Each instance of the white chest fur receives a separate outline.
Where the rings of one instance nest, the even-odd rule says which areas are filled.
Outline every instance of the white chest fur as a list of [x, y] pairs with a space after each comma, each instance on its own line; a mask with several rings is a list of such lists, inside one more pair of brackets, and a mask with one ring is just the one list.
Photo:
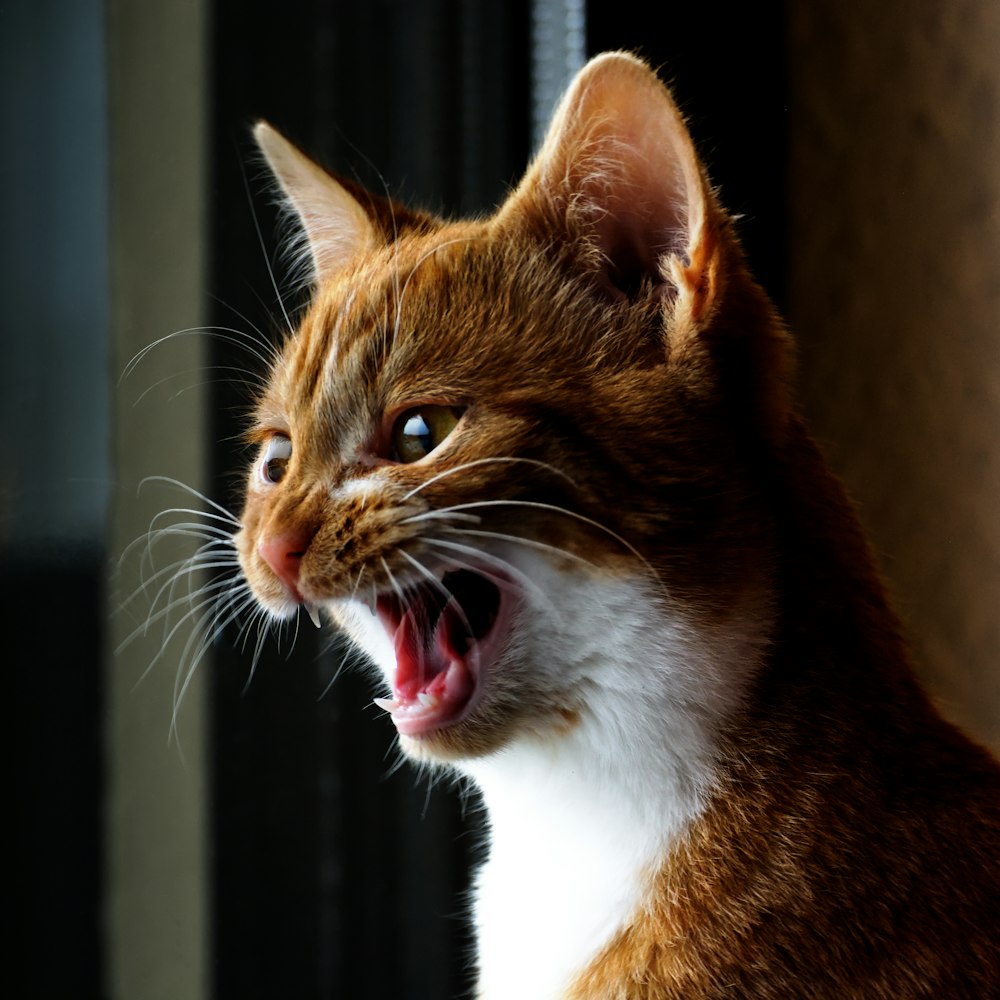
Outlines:
[[[764, 604], [749, 599], [724, 622], [697, 625], [644, 576], [623, 577], [559, 571], [538, 555], [503, 551], [506, 564], [531, 583], [515, 623], [511, 654], [531, 677], [532, 697], [573, 706], [580, 716], [574, 725], [538, 727], [519, 733], [499, 752], [455, 765], [481, 788], [489, 819], [491, 851], [476, 880], [474, 908], [482, 1000], [558, 1000], [640, 908], [652, 874], [659, 869], [672, 843], [703, 809], [714, 784], [719, 727], [738, 705], [770, 631]], [[339, 617], [390, 678], [395, 663], [391, 645], [368, 611], [352, 601]]]
[[480, 774], [491, 821], [491, 853], [477, 880], [475, 919], [479, 943], [480, 995], [486, 1000], [552, 1000], [563, 995], [566, 988], [641, 905], [645, 878], [664, 849], [664, 830], [655, 830], [608, 782], [583, 773], [562, 772], [557, 779], [544, 760], [518, 760], [514, 753], [503, 763], [510, 775]]
[[490, 821], [490, 854], [477, 879], [474, 911], [479, 943], [479, 996], [484, 1000], [557, 1000], [640, 909], [652, 874], [659, 869], [672, 842], [703, 809], [713, 783], [717, 727], [739, 699], [760, 647], [759, 622], [749, 628], [746, 616], [708, 635], [665, 619], [641, 584], [603, 581], [591, 595], [577, 583], [572, 607], [602, 612], [563, 619], [558, 645], [548, 638], [539, 668], [553, 675], [587, 677], [589, 694], [580, 724], [560, 737], [521, 740], [496, 755], [461, 765], [482, 790]]

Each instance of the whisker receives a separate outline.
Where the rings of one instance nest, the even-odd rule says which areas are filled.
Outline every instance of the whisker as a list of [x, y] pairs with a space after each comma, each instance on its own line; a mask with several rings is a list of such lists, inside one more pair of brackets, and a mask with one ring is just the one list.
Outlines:
[[[360, 648], [345, 642], [341, 647], [342, 653], [338, 664], [333, 674], [317, 698], [317, 702], [322, 701], [333, 687], [345, 669], [353, 668], [364, 659], [364, 653]], [[336, 639], [323, 651], [327, 654], [333, 651], [334, 645], [341, 640]]]
[[[474, 571], [481, 571], [479, 565], [484, 561], [493, 564], [502, 572], [510, 576], [526, 589], [530, 590], [548, 606], [551, 611], [558, 614], [557, 610], [549, 597], [529, 576], [518, 569], [507, 560], [479, 548], [440, 538], [428, 537], [423, 539], [423, 543], [457, 552], [472, 558], [472, 562], [460, 560], [454, 556], [442, 555], [441, 557], [460, 567]], [[503, 581], [494, 579], [496, 585], [501, 586]]]
[[143, 562], [148, 560], [153, 549], [163, 538], [177, 535], [198, 538], [208, 541], [216, 541], [220, 544], [235, 545], [234, 536], [230, 528], [222, 529], [215, 525], [205, 524], [201, 522], [180, 522], [161, 528], [155, 528], [156, 521], [161, 517], [171, 513], [188, 513], [198, 516], [229, 523], [228, 519], [210, 513], [180, 508], [161, 512], [153, 517], [146, 532], [135, 539], [126, 546], [118, 560], [119, 569], [133, 550], [140, 545], [146, 546]]
[[[208, 582], [200, 587], [194, 592], [170, 600], [163, 608], [147, 617], [147, 619], [120, 642], [115, 651], [118, 655], [129, 645], [140, 637], [148, 635], [150, 627], [157, 622], [169, 616], [176, 608], [195, 601], [232, 583], [230, 578]], [[217, 598], [213, 595], [195, 605], [170, 629], [162, 641], [160, 650], [156, 656], [158, 660], [163, 654], [165, 646], [184, 622], [190, 618], [192, 613], [204, 608]], [[177, 578], [173, 578], [158, 591], [157, 599], [169, 588], [176, 585]], [[228, 567], [230, 564], [218, 564]], [[183, 570], [180, 575], [184, 575]]]
[[463, 528], [447, 528], [441, 529], [453, 534], [497, 539], [515, 543], [577, 561], [593, 569], [600, 569], [596, 564], [579, 555], [538, 540], [491, 530]]
[[246, 334], [247, 339], [260, 345], [269, 355], [273, 363], [277, 363], [281, 357], [279, 349], [263, 331], [242, 312], [228, 302], [213, 294], [212, 298], [231, 312], [251, 329], [254, 335]]
[[139, 537], [138, 542], [145, 540], [155, 544], [160, 538], [175, 535], [186, 535], [191, 537], [215, 540], [235, 547], [235, 538], [233, 528], [222, 516], [205, 513], [199, 516], [222, 522], [225, 527], [200, 521], [179, 521], [160, 527], [155, 526], [158, 519], [172, 513], [183, 514], [188, 512], [182, 509], [163, 511], [153, 518], [145, 535]]
[[462, 512], [453, 511], [449, 508], [442, 508], [425, 511], [421, 513], [405, 517], [398, 522], [401, 525], [431, 520], [462, 521], [478, 524], [483, 520], [480, 516]]
[[[406, 601], [403, 590], [392, 573], [384, 557], [380, 557], [381, 564], [400, 602], [401, 607], [406, 607]], [[419, 676], [422, 682], [426, 674], [423, 646], [421, 644], [418, 650], [418, 660]]]
[[402, 307], [404, 298], [410, 283], [423, 263], [439, 251], [451, 245], [462, 243], [469, 243], [479, 241], [481, 237], [464, 236], [445, 241], [432, 247], [426, 251], [418, 258], [403, 284], [402, 288], [396, 296], [396, 311], [393, 329], [393, 336], [394, 342], [398, 337], [401, 326]]
[[200, 375], [209, 371], [226, 371], [236, 375], [242, 375], [247, 377], [241, 378], [233, 377], [229, 378], [205, 379], [190, 383], [170, 395], [168, 400], [173, 401], [185, 393], [208, 385], [223, 384], [242, 385], [249, 389], [255, 388], [259, 383], [259, 377], [258, 373], [232, 366], [217, 365], [200, 367], [196, 369], [187, 369], [169, 374], [155, 381], [136, 397], [132, 404], [133, 408], [139, 406], [144, 399], [158, 388], [169, 382], [185, 376]]
[[[200, 542], [194, 551], [170, 564], [173, 568], [190, 561], [202, 561], [207, 558], [228, 558], [235, 562], [237, 558], [237, 554], [227, 538], [198, 532], [187, 529], [175, 531], [164, 529], [152, 538], [139, 539], [129, 545], [129, 551], [145, 541], [139, 566], [140, 576], [140, 590], [146, 590], [152, 581], [163, 575], [164, 570], [160, 569], [147, 575], [155, 566], [155, 549], [160, 542], [171, 535]], [[122, 567], [118, 566], [118, 572], [122, 572]]]
[[274, 291], [288, 330], [294, 329], [292, 322], [286, 308], [266, 247], [266, 243], [263, 237], [258, 216], [243, 161], [241, 159], [240, 164], [242, 180], [249, 206], [251, 217], [271, 284]]
[[[261, 607], [257, 605], [251, 615], [244, 620], [240, 627], [234, 640], [234, 644], [240, 647], [241, 652], [245, 654], [250, 631], [258, 616], [265, 613]], [[249, 587], [247, 589], [249, 593]]]
[[244, 695], [248, 691], [253, 680], [262, 655], [263, 647], [270, 627], [271, 621], [264, 609], [260, 609], [257, 618], [257, 639], [252, 657], [250, 670], [242, 690]]
[[[192, 606], [178, 621], [162, 641], [159, 650], [147, 666], [136, 682], [136, 686], [142, 682], [156, 664], [164, 655], [170, 641], [185, 624], [203, 612], [217, 601], [219, 595], [213, 595]], [[120, 648], [125, 645], [124, 642]]]
[[133, 549], [140, 545], [145, 544], [141, 561], [142, 567], [155, 565], [155, 553], [160, 544], [168, 539], [177, 538], [196, 540], [202, 543], [198, 548], [199, 552], [210, 547], [218, 549], [220, 553], [228, 551], [234, 558], [237, 556], [234, 537], [231, 530], [195, 522], [180, 522], [161, 528], [151, 528], [146, 534], [133, 541], [123, 553], [122, 559], [127, 557]]
[[524, 457], [506, 456], [496, 456], [473, 460], [452, 468], [447, 469], [429, 478], [403, 496], [401, 502], [405, 502], [422, 491], [440, 480], [478, 466], [497, 463], [514, 463], [531, 465], [545, 470], [562, 478], [575, 487], [576, 483], [569, 475], [556, 467], [544, 461]]
[[286, 661], [292, 656], [299, 634], [302, 612], [302, 606], [300, 605], [296, 612], [294, 619], [294, 627], [293, 632], [286, 657]]
[[165, 592], [169, 595], [167, 600], [172, 602], [178, 585], [185, 579], [190, 586], [196, 574], [209, 570], [235, 570], [239, 567], [236, 553], [229, 551], [220, 551], [217, 542], [206, 542], [195, 553], [168, 566], [144, 579], [141, 586], [141, 592], [147, 595], [151, 586], [162, 577], [167, 577], [149, 604], [149, 613], [154, 612]]
[[183, 537], [200, 540], [204, 543], [198, 551], [210, 545], [233, 548], [232, 534], [228, 531], [197, 523], [183, 523], [178, 525], [149, 531], [130, 542], [124, 549], [118, 561], [116, 569], [120, 573], [123, 569], [124, 563], [135, 549], [140, 546], [144, 546], [141, 562], [143, 568], [147, 562], [153, 564], [152, 552], [163, 538], [173, 536]]
[[358, 574], [353, 586], [350, 599], [354, 601], [358, 590], [366, 567], [363, 564], [359, 569]]
[[[162, 482], [176, 487], [189, 493], [201, 501], [207, 504], [223, 515], [226, 520], [239, 528], [240, 522], [228, 509], [214, 501], [193, 487], [179, 480], [163, 475], [146, 476], [139, 484], [138, 488], [140, 492], [146, 484], [152, 482]], [[201, 514], [207, 517], [209, 512], [187, 511], [188, 513]]]
[[[400, 554], [423, 575], [444, 598], [447, 603], [454, 601], [458, 607], [458, 612], [469, 636], [473, 638], [474, 632], [460, 603], [456, 601], [454, 595], [440, 580], [409, 553], [404, 550], [400, 550]], [[476, 659], [478, 660], [478, 647]]]
[[400, 600], [401, 604], [405, 606], [405, 601], [404, 592], [397, 582], [388, 565], [384, 557], [380, 557], [380, 561], [383, 569], [386, 574], [389, 581], [397, 596]]
[[640, 561], [653, 579], [659, 582], [659, 575], [645, 557], [628, 541], [608, 527], [593, 519], [572, 510], [556, 505], [534, 501], [527, 501], [511, 499], [497, 499], [493, 500], [473, 501], [457, 504], [446, 509], [456, 511], [502, 506], [527, 508], [541, 510], [566, 516], [599, 530], [620, 544]]
[[272, 365], [269, 361], [254, 345], [254, 338], [240, 329], [218, 326], [209, 327], [191, 327], [175, 331], [150, 343], [140, 350], [125, 366], [119, 380], [119, 385], [123, 384], [134, 372], [150, 352], [175, 338], [187, 336], [209, 336], [238, 347], [260, 360], [266, 369]]
[[[143, 580], [138, 588], [118, 605], [118, 611], [123, 611], [141, 595], [146, 595], [150, 586], [157, 580], [168, 574], [172, 574], [168, 583], [172, 583], [177, 576], [192, 575], [204, 568], [220, 568], [224, 566], [236, 567], [239, 563], [235, 553], [229, 554], [231, 558], [222, 563], [209, 566], [204, 565], [205, 560], [214, 559], [220, 554], [214, 546], [218, 545], [218, 541], [210, 541], [203, 546], [193, 555], [177, 560], [162, 568]], [[150, 609], [154, 608], [167, 585], [164, 585], [150, 604]]]
[[[181, 704], [200, 663], [217, 638], [231, 622], [237, 618], [254, 600], [248, 591], [242, 603], [238, 604], [239, 594], [230, 595], [211, 618], [207, 627], [199, 626], [193, 630], [183, 650], [180, 661], [182, 665], [175, 680], [173, 709], [170, 727], [171, 734], [177, 735], [177, 723]], [[198, 632], [198, 628], [203, 628], [203, 633], [197, 640], [198, 650], [195, 655], [191, 655]], [[221, 611], [234, 604], [238, 605], [221, 620]], [[184, 677], [183, 682], [179, 682], [182, 673]]]

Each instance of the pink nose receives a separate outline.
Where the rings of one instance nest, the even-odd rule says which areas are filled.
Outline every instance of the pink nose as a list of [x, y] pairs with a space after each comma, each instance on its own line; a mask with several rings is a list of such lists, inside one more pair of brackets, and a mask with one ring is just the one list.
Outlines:
[[258, 550], [259, 554], [285, 586], [289, 589], [296, 600], [302, 601], [298, 588], [299, 573], [302, 559], [309, 546], [311, 536], [301, 533], [290, 532], [265, 538], [259, 543]]

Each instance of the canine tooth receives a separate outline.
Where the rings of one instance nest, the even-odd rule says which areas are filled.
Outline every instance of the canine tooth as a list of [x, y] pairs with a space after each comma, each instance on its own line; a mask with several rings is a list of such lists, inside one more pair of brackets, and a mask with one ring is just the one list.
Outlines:
[[321, 628], [322, 624], [319, 615], [317, 605], [306, 603], [304, 606], [309, 617], [312, 622], [317, 628]]
[[419, 692], [417, 696], [420, 703], [424, 708], [431, 709], [438, 707], [440, 703], [439, 699], [437, 697], [426, 692]]
[[393, 712], [399, 707], [399, 703], [396, 699], [390, 698], [374, 698], [373, 703], [378, 707], [389, 713]]

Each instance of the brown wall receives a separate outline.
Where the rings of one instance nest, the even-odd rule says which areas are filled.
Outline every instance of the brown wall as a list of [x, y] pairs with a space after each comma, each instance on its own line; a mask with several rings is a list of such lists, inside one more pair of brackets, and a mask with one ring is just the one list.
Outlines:
[[994, 0], [815, 0], [790, 6], [791, 246], [790, 319], [801, 343], [804, 405], [831, 458], [861, 505], [928, 684], [950, 714], [1000, 749], [1000, 5]]

